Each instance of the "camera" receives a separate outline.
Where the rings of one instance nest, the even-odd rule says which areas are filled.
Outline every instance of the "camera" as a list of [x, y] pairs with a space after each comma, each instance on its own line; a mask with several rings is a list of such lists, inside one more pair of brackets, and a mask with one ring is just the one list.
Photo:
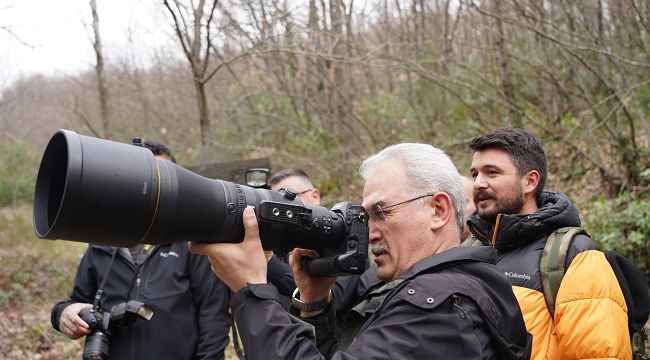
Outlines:
[[135, 300], [132, 300], [112, 306], [110, 313], [104, 313], [95, 308], [86, 308], [79, 312], [80, 318], [89, 325], [91, 332], [86, 337], [82, 355], [84, 360], [102, 360], [106, 359], [108, 355], [111, 333], [117, 329], [122, 327], [131, 325], [139, 318], [147, 320], [151, 319], [153, 315], [153, 311], [143, 303]]
[[179, 241], [191, 241], [213, 243], [237, 243], [243, 240], [244, 232], [242, 214], [246, 206], [255, 206], [262, 245], [265, 250], [289, 251], [297, 247], [312, 249], [320, 254], [320, 258], [307, 260], [304, 264], [305, 270], [314, 276], [328, 276], [342, 274], [360, 274], [366, 269], [368, 250], [368, 220], [366, 212], [360, 205], [347, 202], [339, 203], [330, 210], [321, 206], [304, 205], [292, 190], [280, 192], [246, 186], [221, 180], [205, 178], [168, 161], [156, 159], [149, 150], [141, 147], [80, 135], [68, 130], [58, 130], [50, 140], [43, 155], [36, 181], [33, 212], [36, 236], [46, 239], [62, 239], [104, 245], [131, 247], [140, 243], [161, 244]]

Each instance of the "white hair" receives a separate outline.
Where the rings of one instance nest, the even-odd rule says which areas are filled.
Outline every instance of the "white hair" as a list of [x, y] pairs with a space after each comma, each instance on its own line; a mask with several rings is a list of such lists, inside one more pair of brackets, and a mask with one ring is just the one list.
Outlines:
[[416, 143], [403, 143], [390, 146], [364, 160], [361, 165], [359, 171], [365, 181], [377, 169], [388, 161], [393, 159], [398, 161], [405, 167], [408, 191], [424, 193], [431, 192], [444, 192], [450, 196], [455, 213], [458, 226], [461, 234], [464, 226], [464, 215], [466, 207], [466, 199], [462, 180], [453, 162], [443, 151], [428, 144]]

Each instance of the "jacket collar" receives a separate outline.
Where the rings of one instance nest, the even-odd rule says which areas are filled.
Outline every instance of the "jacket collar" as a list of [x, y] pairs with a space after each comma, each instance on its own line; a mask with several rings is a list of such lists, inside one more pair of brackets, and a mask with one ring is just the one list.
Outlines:
[[492, 248], [486, 247], [456, 247], [422, 259], [417, 262], [403, 273], [399, 278], [407, 279], [412, 278], [422, 273], [428, 273], [437, 271], [457, 264], [461, 262], [485, 262], [495, 264], [497, 259], [496, 253]]
[[[136, 260], [132, 256], [129, 248], [112, 246], [98, 245], [89, 245], [95, 248], [106, 253], [111, 256], [116, 252], [118, 253], [116, 254], [122, 257], [130, 263], [134, 265], [136, 264]], [[160, 245], [152, 245], [149, 255], [151, 255], [156, 249], [160, 247]]]
[[[413, 265], [402, 274], [398, 279], [402, 281], [413, 278], [422, 273], [432, 273], [457, 264], [463, 262], [483, 262], [496, 264], [497, 258], [496, 252], [493, 248], [480, 246], [482, 247], [456, 247], [420, 260]], [[366, 283], [362, 298], [367, 294], [378, 289], [386, 283], [377, 277], [378, 266], [373, 265], [361, 275], [362, 282]]]
[[523, 215], [519, 214], [498, 214], [495, 224], [479, 217], [476, 210], [466, 222], [473, 235], [477, 237], [482, 243], [491, 245], [498, 250], [503, 251], [515, 248], [544, 236], [558, 228], [570, 226], [581, 226], [578, 211], [565, 194], [545, 191], [541, 194], [538, 204], [538, 211], [532, 214]]

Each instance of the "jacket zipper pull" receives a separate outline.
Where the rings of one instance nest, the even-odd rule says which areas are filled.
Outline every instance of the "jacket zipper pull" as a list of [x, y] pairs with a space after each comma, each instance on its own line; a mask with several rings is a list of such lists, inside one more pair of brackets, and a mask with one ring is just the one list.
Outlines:
[[137, 269], [137, 276], [135, 284], [136, 287], [139, 287], [141, 282], [141, 278], [142, 268], [147, 258], [152, 247], [152, 245], [148, 244], [144, 244], [142, 249], [136, 261]]
[[465, 311], [460, 305], [462, 301], [460, 297], [454, 294], [452, 294], [453, 307], [454, 306], [456, 310], [456, 311], [461, 318], [464, 319], [468, 316], [467, 315]]
[[496, 241], [500, 223], [502, 215], [501, 213], [497, 214], [497, 215], [493, 229], [492, 237], [491, 241], [490, 241], [493, 248], [496, 248]]

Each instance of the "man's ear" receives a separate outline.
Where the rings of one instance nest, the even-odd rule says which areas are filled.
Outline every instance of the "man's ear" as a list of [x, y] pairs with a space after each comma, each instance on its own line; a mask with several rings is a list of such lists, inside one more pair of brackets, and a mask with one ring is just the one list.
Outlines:
[[537, 170], [531, 170], [523, 176], [521, 180], [523, 189], [524, 195], [528, 195], [532, 194], [534, 195], [536, 189], [539, 185], [541, 177]]
[[318, 205], [319, 203], [320, 205], [320, 199], [321, 195], [319, 190], [316, 188], [315, 187], [312, 191], [310, 196], [312, 196]]
[[432, 196], [430, 200], [430, 204], [433, 209], [430, 228], [434, 231], [438, 231], [451, 221], [454, 213], [454, 210], [450, 196], [446, 193], [442, 192], [437, 192]]

